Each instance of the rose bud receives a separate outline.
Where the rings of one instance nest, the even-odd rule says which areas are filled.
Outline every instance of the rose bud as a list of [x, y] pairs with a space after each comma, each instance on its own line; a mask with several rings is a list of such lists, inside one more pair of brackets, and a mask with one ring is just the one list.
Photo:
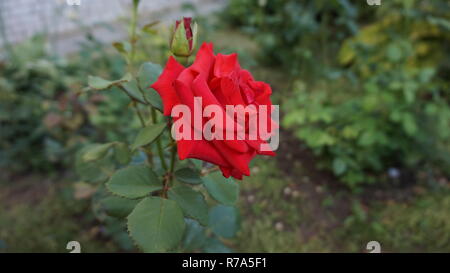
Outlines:
[[177, 20], [175, 26], [174, 30], [170, 44], [170, 49], [173, 54], [178, 57], [188, 57], [192, 54], [196, 44], [197, 38], [197, 23], [192, 23], [192, 18], [186, 17], [181, 20]]

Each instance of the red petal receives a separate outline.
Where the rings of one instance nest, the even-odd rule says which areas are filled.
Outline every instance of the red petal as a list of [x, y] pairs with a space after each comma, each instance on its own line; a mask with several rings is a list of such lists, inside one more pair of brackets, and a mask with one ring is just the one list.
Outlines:
[[207, 78], [209, 78], [210, 75], [215, 61], [215, 58], [213, 50], [213, 44], [211, 43], [203, 43], [197, 53], [196, 58], [194, 62], [191, 66], [190, 69], [200, 74], [201, 74]]
[[202, 140], [181, 140], [177, 141], [178, 149], [178, 154], [181, 161], [187, 158], [194, 158], [212, 163], [213, 164], [221, 166], [231, 166], [221, 155], [212, 144], [206, 141]]
[[185, 68], [180, 64], [171, 56], [168, 61], [162, 73], [159, 77], [157, 81], [150, 86], [157, 91], [161, 97], [163, 103], [164, 109], [164, 115], [169, 116], [171, 112], [173, 106], [179, 103], [179, 100], [175, 91], [173, 87], [173, 83], [179, 75]]
[[237, 73], [240, 68], [240, 66], [237, 59], [237, 54], [235, 53], [227, 55], [224, 55], [219, 53], [216, 57], [216, 62], [214, 68], [214, 76], [218, 77], [222, 77], [229, 76], [233, 73]]

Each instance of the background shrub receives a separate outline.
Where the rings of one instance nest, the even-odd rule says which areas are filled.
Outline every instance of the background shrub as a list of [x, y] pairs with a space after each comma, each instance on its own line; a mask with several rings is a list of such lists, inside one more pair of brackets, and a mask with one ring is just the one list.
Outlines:
[[[390, 174], [390, 178], [396, 179], [402, 175], [413, 174], [415, 169], [419, 166], [446, 170], [450, 163], [449, 143], [450, 131], [449, 84], [448, 49], [450, 24], [449, 17], [450, 5], [441, 1], [422, 1], [422, 5], [403, 5], [398, 2], [385, 5], [374, 22], [366, 25], [354, 36], [345, 40], [341, 47], [338, 60], [350, 73], [343, 74], [335, 80], [313, 86], [307, 86], [302, 82], [297, 82], [294, 88], [292, 99], [286, 103], [287, 113], [283, 124], [295, 130], [295, 134], [325, 160], [325, 165], [351, 187], [363, 182], [376, 182], [381, 174]], [[396, 10], [401, 12], [390, 12]]]

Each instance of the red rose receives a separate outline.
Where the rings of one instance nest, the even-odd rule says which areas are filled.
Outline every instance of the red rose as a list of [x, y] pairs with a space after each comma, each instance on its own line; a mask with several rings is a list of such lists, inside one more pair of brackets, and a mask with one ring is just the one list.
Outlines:
[[[270, 86], [266, 83], [254, 80], [250, 72], [240, 68], [236, 54], [225, 55], [221, 54], [214, 55], [213, 44], [204, 43], [199, 50], [193, 64], [187, 68], [178, 63], [173, 57], [169, 58], [164, 70], [158, 79], [152, 86], [161, 96], [164, 107], [164, 115], [169, 116], [174, 106], [182, 104], [193, 110], [194, 97], [202, 97], [202, 108], [211, 105], [218, 105], [222, 109], [226, 118], [231, 120], [225, 113], [226, 105], [256, 106], [256, 115], [260, 114], [257, 106], [264, 105], [268, 108], [267, 122], [270, 132], [274, 127], [270, 115], [272, 104], [270, 100], [271, 90]], [[228, 177], [232, 176], [241, 180], [243, 175], [250, 176], [249, 163], [256, 154], [275, 155], [273, 151], [262, 151], [260, 145], [267, 142], [259, 134], [253, 141], [248, 138], [232, 140], [193, 140], [177, 140], [179, 159], [194, 158], [206, 161], [219, 166], [224, 176]], [[201, 119], [202, 127], [209, 119], [204, 117]], [[245, 135], [248, 135], [248, 124], [245, 122]], [[224, 130], [222, 127], [215, 130]], [[236, 117], [231, 122], [236, 122]], [[194, 131], [193, 126], [189, 130]]]

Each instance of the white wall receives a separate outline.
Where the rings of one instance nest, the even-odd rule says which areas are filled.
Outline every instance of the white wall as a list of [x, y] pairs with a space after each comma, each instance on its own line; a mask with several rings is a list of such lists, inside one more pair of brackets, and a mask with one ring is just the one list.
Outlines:
[[[123, 16], [128, 16], [132, 0], [81, 0], [81, 6], [74, 6], [68, 5], [66, 0], [0, 0], [0, 14], [8, 42], [15, 43], [21, 41], [37, 33], [46, 32], [61, 37], [63, 33], [65, 38], [70, 38], [70, 33], [76, 34], [79, 30], [79, 25], [73, 20], [81, 20], [84, 25], [91, 26], [103, 22], [112, 22]], [[205, 13], [223, 6], [226, 0], [141, 0], [140, 11], [143, 14], [153, 14], [152, 20], [156, 19], [160, 20], [169, 17], [176, 18], [183, 15], [180, 8], [183, 3], [190, 3], [196, 6], [201, 13]], [[0, 36], [0, 47], [3, 42]]]

